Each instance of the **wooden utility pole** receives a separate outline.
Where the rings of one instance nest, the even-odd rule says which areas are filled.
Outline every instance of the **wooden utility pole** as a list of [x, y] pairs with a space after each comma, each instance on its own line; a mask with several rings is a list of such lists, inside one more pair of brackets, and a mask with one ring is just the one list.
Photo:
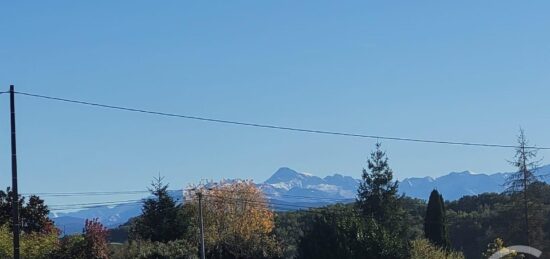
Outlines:
[[19, 240], [20, 234], [19, 207], [18, 186], [17, 173], [16, 140], [15, 117], [15, 99], [14, 86], [10, 84], [10, 97], [11, 139], [11, 146], [12, 178], [12, 216], [13, 238], [13, 248], [14, 246], [13, 255], [14, 259], [20, 259], [20, 244]]
[[203, 213], [202, 208], [202, 192], [199, 191], [197, 194], [198, 198], [199, 211], [200, 225], [200, 236], [201, 254], [201, 259], [205, 259], [205, 253], [204, 234]]

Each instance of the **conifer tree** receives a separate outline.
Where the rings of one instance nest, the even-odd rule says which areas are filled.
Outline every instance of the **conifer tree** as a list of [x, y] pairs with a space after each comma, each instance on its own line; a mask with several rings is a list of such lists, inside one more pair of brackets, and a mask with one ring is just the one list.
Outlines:
[[441, 194], [437, 190], [433, 190], [430, 195], [425, 218], [424, 227], [425, 237], [429, 240], [434, 244], [441, 247], [449, 247], [450, 245], [448, 238], [444, 205], [443, 199]]
[[520, 128], [520, 132], [517, 139], [518, 145], [516, 148], [516, 153], [513, 161], [509, 161], [513, 166], [517, 168], [517, 172], [513, 173], [507, 179], [505, 184], [507, 188], [506, 191], [511, 194], [521, 194], [521, 201], [516, 200], [516, 207], [521, 208], [524, 222], [525, 240], [527, 245], [531, 244], [530, 228], [532, 227], [529, 220], [530, 214], [530, 210], [529, 206], [532, 199], [530, 196], [530, 186], [538, 181], [535, 171], [539, 164], [539, 160], [536, 160], [537, 153], [537, 149], [531, 148], [525, 135], [524, 130]]
[[163, 183], [163, 178], [159, 176], [159, 178], [155, 178], [151, 186], [150, 191], [153, 197], [145, 200], [142, 209], [142, 215], [137, 218], [132, 227], [132, 234], [134, 239], [139, 239], [162, 242], [172, 241], [182, 237], [185, 233], [187, 225], [186, 218], [183, 217], [181, 207], [169, 194], [167, 189], [168, 185]]
[[381, 148], [381, 144], [377, 142], [375, 151], [370, 154], [370, 157], [367, 161], [369, 170], [363, 169], [362, 177], [362, 181], [359, 186], [357, 203], [362, 212], [365, 217], [374, 219], [378, 223], [388, 227], [394, 226], [402, 218], [402, 210], [398, 193], [398, 182], [393, 180], [393, 171], [389, 166], [388, 159], [385, 152]]
[[358, 191], [358, 198], [356, 202], [365, 223], [365, 232], [370, 237], [365, 239], [364, 246], [369, 255], [368, 258], [403, 258], [406, 253], [405, 243], [406, 245], [407, 226], [404, 221], [405, 213], [402, 203], [402, 198], [398, 194], [398, 182], [393, 179], [393, 171], [389, 166], [388, 159], [385, 152], [381, 148], [381, 144], [377, 143], [374, 150], [367, 161], [369, 170], [363, 169], [362, 179]]

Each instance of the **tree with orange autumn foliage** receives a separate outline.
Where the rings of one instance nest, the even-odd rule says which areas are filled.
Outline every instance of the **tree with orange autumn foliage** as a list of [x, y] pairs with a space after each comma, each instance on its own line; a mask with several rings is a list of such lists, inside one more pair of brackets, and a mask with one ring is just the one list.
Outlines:
[[[197, 193], [201, 192], [203, 196], [202, 200], [205, 235], [205, 242], [207, 258], [270, 258], [277, 257], [281, 252], [273, 234], [274, 224], [274, 213], [269, 207], [268, 202], [263, 193], [252, 181], [235, 181], [227, 182], [223, 181], [208, 188], [203, 186], [190, 191], [187, 196], [194, 211], [198, 211], [198, 204]], [[197, 219], [199, 213], [193, 213]]]

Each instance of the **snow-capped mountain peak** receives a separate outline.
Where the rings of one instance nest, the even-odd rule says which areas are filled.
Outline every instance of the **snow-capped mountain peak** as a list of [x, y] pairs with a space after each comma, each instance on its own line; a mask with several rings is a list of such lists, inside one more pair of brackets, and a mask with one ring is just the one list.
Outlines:
[[336, 199], [354, 199], [358, 182], [358, 181], [348, 176], [337, 174], [323, 178], [305, 173], [300, 173], [286, 167], [278, 169], [268, 180], [258, 186], [267, 194], [272, 197], [295, 196], [295, 200], [302, 200], [310, 197], [302, 197], [300, 196], [316, 195], [326, 198], [330, 196]]

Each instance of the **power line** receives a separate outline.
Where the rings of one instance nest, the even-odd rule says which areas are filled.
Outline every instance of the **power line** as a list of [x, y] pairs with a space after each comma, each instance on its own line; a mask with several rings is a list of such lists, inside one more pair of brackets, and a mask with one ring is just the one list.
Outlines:
[[131, 203], [135, 203], [144, 202], [141, 200], [124, 200], [122, 201], [113, 201], [99, 202], [87, 203], [69, 204], [59, 204], [49, 205], [53, 207], [68, 206], [77, 206], [96, 205], [113, 205]]
[[[130, 205], [141, 204], [145, 203], [147, 199], [140, 199], [138, 200], [133, 200], [113, 201], [97, 202], [87, 203], [65, 204], [57, 204], [47, 206], [49, 207], [51, 211], [65, 210], [74, 209], [82, 209], [95, 208], [109, 206], [117, 206]], [[173, 199], [177, 202], [181, 201], [179, 200], [181, 199]]]
[[[89, 205], [94, 205], [94, 207], [99, 206], [109, 206], [125, 204], [132, 204], [143, 203], [144, 199], [134, 200], [112, 201], [99, 202], [87, 203], [80, 203], [72, 204], [74, 203], [64, 204], [59, 204], [47, 205], [51, 208], [68, 207], [85, 207]], [[279, 203], [275, 200], [268, 196], [267, 197], [265, 204], [270, 205], [277, 205], [294, 207], [307, 208], [315, 208], [318, 207], [314, 205], [310, 206], [307, 206], [283, 203]], [[326, 202], [327, 199], [336, 203], [343, 202], [349, 202], [351, 199], [338, 199], [320, 198], [316, 201], [314, 197], [307, 197], [313, 199], [312, 201], [322, 202]], [[241, 198], [227, 197], [217, 196], [210, 194], [205, 194], [205, 196], [230, 199], [235, 200], [240, 199], [238, 200], [248, 202], [252, 200], [246, 200]], [[179, 202], [179, 199], [175, 200]], [[256, 200], [251, 202], [257, 202]], [[297, 196], [300, 197], [305, 197], [303, 196]]]
[[[325, 204], [331, 202], [338, 203], [350, 201], [354, 199], [340, 199], [336, 198], [320, 197], [297, 195], [290, 195], [284, 194], [277, 196], [273, 196], [268, 194], [264, 194], [267, 200], [266, 204], [279, 211], [282, 208], [274, 208], [277, 206], [283, 206], [304, 209], [315, 208], [319, 207], [312, 204], [309, 206], [281, 203], [276, 202], [285, 202], [277, 200], [277, 198], [284, 197], [296, 198], [308, 200], [304, 202], [317, 202]], [[87, 203], [80, 203], [56, 204], [48, 205], [51, 211], [55, 211], [77, 209], [85, 209], [109, 206], [130, 205], [144, 203], [142, 202], [148, 198], [138, 200], [110, 201]], [[137, 190], [135, 191], [103, 191], [81, 192], [58, 192], [36, 193], [23, 193], [22, 196], [31, 195], [38, 195], [41, 197], [63, 197], [86, 196], [100, 196], [104, 195], [109, 196], [148, 193], [150, 192]], [[177, 192], [181, 190], [173, 190]], [[184, 191], [190, 189], [185, 189]]]
[[[332, 131], [290, 127], [267, 124], [253, 123], [238, 121], [211, 118], [180, 114], [154, 111], [150, 110], [103, 104], [85, 101], [70, 99], [48, 96], [23, 92], [14, 92], [17, 94], [32, 97], [69, 103], [91, 106], [117, 110], [155, 115], [162, 116], [179, 118], [209, 122], [234, 125], [261, 128], [299, 132], [316, 134], [340, 136], [361, 138], [365, 138], [381, 140], [388, 140], [437, 144], [456, 145], [499, 148], [517, 148], [517, 146], [511, 145], [481, 143], [469, 142], [451, 141], [396, 137], [372, 135], [352, 133]], [[546, 150], [550, 149], [550, 147], [541, 147], [529, 146], [528, 149]]]
[[[330, 201], [342, 202], [351, 201], [355, 200], [355, 196], [354, 198], [339, 198], [319, 197], [308, 196], [298, 195], [292, 195], [282, 194], [279, 196], [293, 198], [307, 199], [311, 199], [321, 201], [323, 200]], [[279, 198], [276, 196], [272, 196], [266, 195], [266, 197], [268, 197], [272, 199], [275, 198]]]
[[[29, 196], [34, 195], [42, 197], [67, 197], [90, 196], [104, 196], [127, 195], [132, 195], [137, 194], [150, 193], [150, 191], [142, 190], [137, 190], [133, 191], [102, 191], [80, 192], [54, 192], [32, 193], [22, 193], [21, 195], [25, 196]], [[320, 202], [326, 201], [343, 202], [354, 200], [354, 198], [340, 198], [320, 197], [300, 195], [296, 195], [282, 194], [277, 195], [262, 193], [270, 200], [276, 200], [284, 197], [291, 198], [295, 198], [298, 200], [312, 200]], [[192, 189], [185, 189], [183, 190], [171, 190], [177, 192], [184, 191], [188, 191]]]
[[276, 206], [283, 206], [296, 208], [305, 209], [316, 209], [320, 207], [318, 206], [313, 206], [315, 205], [310, 206], [298, 205], [292, 204], [280, 203], [268, 201], [254, 200], [239, 198], [231, 197], [227, 197], [211, 194], [205, 193], [204, 196], [213, 198], [223, 202], [226, 200], [238, 201], [243, 202], [262, 205], [269, 206], [275, 205]]
[[[226, 200], [243, 202], [251, 205], [262, 206], [267, 206], [279, 211], [285, 209], [281, 207], [290, 207], [295, 209], [323, 209], [326, 205], [343, 204], [353, 202], [349, 199], [330, 199], [337, 202], [333, 204], [326, 204], [322, 206], [311, 204], [309, 206], [305, 205], [299, 205], [291, 203], [282, 203], [275, 201], [268, 196], [265, 201], [248, 199], [236, 197], [229, 197], [206, 193], [203, 195], [212, 198], [217, 201], [222, 201]], [[61, 210], [93, 208], [108, 206], [113, 206], [128, 205], [141, 204], [147, 199], [143, 199], [139, 200], [108, 201], [102, 202], [84, 203], [68, 204], [61, 204], [47, 205], [52, 211]], [[494, 206], [500, 208], [509, 207], [516, 207], [512, 204], [499, 204]], [[316, 198], [318, 197], [306, 196], [292, 196], [295, 197], [301, 197]], [[223, 190], [232, 193], [240, 193], [237, 191], [231, 191]], [[320, 202], [322, 200], [316, 200]]]
[[25, 193], [21, 195], [26, 196], [30, 196], [32, 195], [44, 197], [63, 197], [84, 196], [92, 196], [113, 195], [129, 195], [138, 194], [149, 193], [149, 191], [106, 191], [104, 192], [67, 192], [35, 193]]
[[[238, 201], [246, 203], [248, 207], [249, 206], [259, 208], [265, 208], [266, 206], [273, 210], [277, 212], [296, 212], [313, 214], [322, 215], [341, 215], [346, 212], [339, 209], [335, 211], [335, 207], [320, 206], [305, 206], [290, 204], [273, 203], [264, 201], [258, 201], [240, 198], [231, 198], [212, 195], [207, 195], [205, 196], [210, 197], [219, 202], [227, 202], [227, 200]], [[353, 207], [352, 210], [356, 212], [356, 211]]]
[[[319, 200], [317, 201], [325, 200], [339, 202], [345, 202], [354, 200], [355, 198], [340, 198], [318, 197], [313, 196], [295, 195], [284, 194], [276, 195], [271, 195], [261, 191], [261, 192], [264, 196], [270, 200], [277, 200], [278, 198], [285, 197], [293, 198], [306, 199], [310, 199]], [[221, 190], [221, 192], [230, 193], [242, 193], [244, 192], [240, 190], [236, 190], [216, 189], [221, 186], [215, 186], [211, 187], [203, 187], [202, 189], [206, 191], [215, 190]], [[198, 188], [189, 188], [182, 190], [185, 192], [194, 191]]]
[[[133, 200], [111, 201], [100, 202], [84, 203], [62, 204], [58, 204], [48, 205], [51, 211], [58, 211], [80, 209], [86, 209], [102, 207], [109, 206], [124, 206], [142, 204], [144, 203], [145, 199], [139, 200]], [[274, 202], [268, 198], [266, 201], [250, 200], [241, 198], [229, 197], [225, 197], [209, 194], [205, 194], [205, 196], [214, 198], [216, 200], [224, 200], [239, 201], [260, 206], [262, 205], [270, 207], [275, 210], [279, 210], [287, 208], [302, 209], [317, 209], [320, 207], [312, 204], [310, 206], [282, 203]], [[335, 201], [338, 199], [334, 199]]]
[[58, 211], [77, 210], [90, 209], [94, 208], [98, 208], [108, 206], [115, 206], [119, 207], [122, 206], [126, 206], [139, 204], [142, 202], [133, 202], [129, 203], [111, 204], [102, 205], [98, 205], [80, 206], [73, 206], [59, 207], [51, 208], [48, 210], [53, 211]]

